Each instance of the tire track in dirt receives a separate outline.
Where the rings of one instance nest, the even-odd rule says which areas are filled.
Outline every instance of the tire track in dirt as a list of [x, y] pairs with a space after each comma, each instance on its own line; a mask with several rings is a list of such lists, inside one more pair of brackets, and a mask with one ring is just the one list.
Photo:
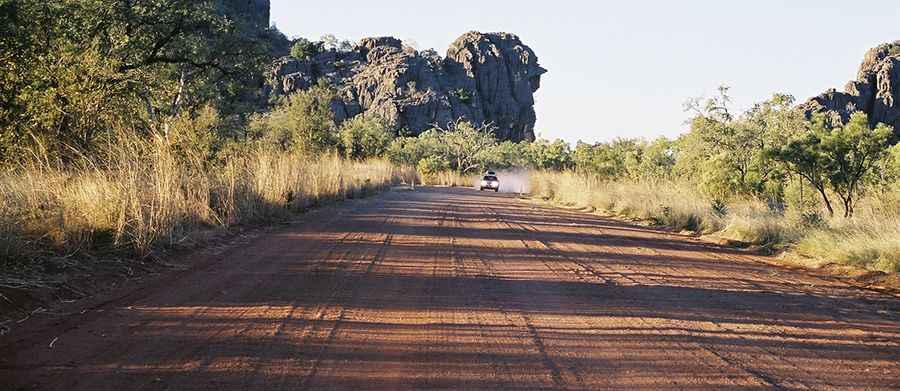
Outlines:
[[[720, 332], [733, 334], [746, 341], [747, 346], [756, 353], [746, 355], [736, 355], [722, 352], [706, 344], [698, 344], [698, 346], [719, 358], [746, 371], [777, 387], [787, 386], [793, 389], [819, 389], [822, 385], [833, 389], [838, 386], [821, 379], [816, 372], [779, 357], [786, 357], [785, 353], [764, 347], [752, 347], [753, 342], [745, 337], [741, 330], [728, 327], [710, 318], [706, 320]], [[817, 385], [806, 383], [795, 378], [778, 378], [757, 369], [760, 362], [767, 362], [769, 367], [789, 367], [792, 376], [798, 372], [804, 374], [804, 378], [820, 378]], [[672, 282], [679, 273], [672, 266], [663, 268], [669, 275], [648, 276], [646, 282], [628, 278], [629, 282], [645, 285], [665, 285]], [[543, 240], [542, 244], [545, 248], [552, 249], [561, 253], [590, 253], [579, 248], [585, 245], [564, 243], [565, 250], [558, 250], [550, 243]], [[664, 255], [661, 251], [651, 247], [640, 247], [636, 246], [630, 249], [636, 257], [651, 255], [659, 257]], [[780, 336], [785, 333], [785, 329], [774, 327], [764, 327], [762, 331]], [[805, 350], [805, 353], [824, 361], [831, 361], [817, 350]], [[742, 280], [740, 275], [725, 272], [714, 276], [720, 278]], [[647, 275], [626, 265], [616, 265], [632, 275]], [[519, 224], [519, 228], [535, 234], [539, 234], [537, 227]], [[703, 255], [715, 255], [715, 259], [736, 262], [735, 260], [723, 259], [723, 255], [711, 251]], [[624, 273], [619, 272], [599, 263], [599, 267], [624, 277]], [[793, 291], [800, 291], [808, 295], [816, 294], [802, 288], [806, 286], [801, 284]], [[766, 287], [748, 282], [756, 290], [765, 292]], [[759, 265], [759, 261], [743, 259], [741, 261]], [[787, 284], [790, 280], [779, 278], [774, 280]], [[585, 225], [576, 228], [583, 233]], [[587, 266], [583, 263], [573, 259], [576, 264]], [[847, 329], [853, 329], [852, 325], [846, 323]], [[702, 338], [702, 334], [692, 333], [691, 334]], [[670, 249], [662, 246], [664, 252]], [[610, 248], [612, 252], [620, 250]], [[659, 236], [670, 236], [664, 233]], [[586, 260], [596, 264], [594, 260]], [[896, 348], [892, 355], [896, 356]]]
[[[333, 343], [337, 334], [341, 327], [345, 318], [348, 308], [352, 306], [358, 298], [360, 289], [360, 285], [355, 285], [351, 288], [351, 293], [346, 303], [341, 303], [339, 309], [323, 343], [313, 359], [311, 368], [308, 374], [304, 376], [298, 388], [302, 390], [308, 390], [310, 383], [315, 377], [319, 369], [322, 357], [326, 354]], [[364, 262], [365, 268], [362, 277], [368, 276], [372, 271], [376, 264], [383, 260], [385, 250], [390, 244], [393, 237], [392, 233], [387, 233], [381, 241], [376, 253], [368, 262]], [[346, 279], [344, 284], [335, 291], [335, 296], [340, 292], [346, 289]], [[386, 217], [383, 221], [381, 225], [385, 225], [390, 221], [390, 217]]]
[[[528, 250], [535, 258], [539, 258], [544, 266], [559, 279], [568, 280], [573, 273], [576, 279], [591, 284], [599, 283], [613, 289], [620, 284], [609, 276], [617, 276], [635, 286], [641, 286], [640, 281], [631, 278], [624, 274], [608, 268], [606, 275], [600, 272], [589, 265], [556, 248], [546, 240], [539, 239], [540, 232], [536, 229], [519, 223], [511, 223], [507, 221], [493, 208], [485, 209], [491, 214], [497, 223], [535, 238], [530, 241], [542, 247], [546, 252], [539, 251], [525, 239], [520, 240], [522, 246]], [[733, 382], [733, 386], [746, 386], [734, 374], [724, 370], [720, 367], [709, 365], [708, 357], [699, 357], [695, 362], [705, 365], [708, 369], [719, 373]], [[721, 360], [727, 365], [741, 370], [760, 381], [757, 385], [779, 386], [768, 378], [747, 370], [743, 367], [726, 360]], [[656, 325], [652, 324], [638, 314], [628, 311], [631, 316], [650, 331], [659, 336], [667, 336], [655, 329]], [[684, 343], [677, 343], [682, 349], [679, 355], [665, 354], [673, 360], [683, 359], [683, 354], [697, 351]], [[550, 264], [547, 259], [570, 262], [576, 267], [559, 269]], [[591, 328], [595, 325], [585, 322], [580, 322], [586, 327]], [[694, 344], [705, 351], [709, 349], [700, 344]], [[671, 377], [661, 381], [675, 381]], [[546, 251], [550, 252], [551, 257], [547, 257]], [[674, 386], [684, 386], [675, 382]]]
[[[369, 202], [347, 206], [271, 232], [211, 262], [174, 274], [171, 284], [147, 284], [98, 309], [106, 310], [0, 343], [0, 357], [13, 357], [0, 365], [0, 382], [29, 390], [113, 390], [382, 389], [387, 390], [458, 389], [690, 389], [891, 390], [900, 388], [900, 319], [891, 311], [900, 305], [898, 298], [865, 291], [806, 273], [764, 265], [751, 256], [679, 236], [587, 215], [533, 207], [508, 195], [479, 193], [466, 189], [422, 188], [415, 192], [389, 193]], [[48, 350], [47, 341], [59, 335], [59, 345]]]
[[[823, 295], [850, 297], [858, 297], [853, 292], [879, 294], [842, 283], [835, 278], [814, 276], [807, 272], [775, 268], [757, 257], [738, 253], [730, 249], [725, 249], [691, 239], [682, 238], [662, 232], [661, 236], [688, 241], [710, 251], [694, 254], [707, 262], [719, 262], [736, 265], [747, 265], [743, 274], [731, 269], [693, 268], [691, 272], [693, 279], [698, 277], [726, 281], [738, 281], [746, 287], [741, 289], [760, 293], [775, 291], [804, 295], [811, 298]], [[861, 335], [869, 334], [866, 346], [875, 355], [891, 355], [895, 363], [900, 344], [900, 329], [890, 328], [875, 333], [861, 329], [858, 325], [848, 321], [841, 315], [844, 309], [838, 308], [822, 313], [830, 324]], [[634, 274], [646, 275], [651, 284], [663, 285], [674, 284], [683, 279], [677, 276], [685, 274], [685, 270], [678, 270], [673, 266], [677, 261], [653, 266], [662, 273], [651, 275], [626, 265], [622, 267]], [[808, 339], [810, 335], [797, 333], [794, 329], [764, 322], [756, 327], [760, 333], [796, 341]], [[651, 256], [660, 259], [670, 257], [677, 258], [679, 248], [661, 245], [660, 249], [634, 246], [624, 248], [637, 256]], [[745, 335], [746, 329], [738, 329], [709, 317], [709, 322], [721, 332], [736, 335], [750, 346], [754, 342]], [[771, 361], [770, 366], [786, 366], [811, 378], [817, 377], [817, 367], [805, 367], [788, 360]], [[883, 315], [884, 311], [872, 311], [872, 306], [862, 301], [846, 302], [858, 312], [876, 315], [878, 319], [890, 319]], [[761, 356], [768, 359], [790, 356], [782, 349], [776, 350], [764, 347], [757, 348], [767, 354], [750, 356], [746, 360], [756, 363]], [[802, 353], [826, 362], [833, 361], [817, 349], [803, 349]], [[575, 253], [591, 253], [585, 244], [566, 244], [562, 246]], [[764, 276], [757, 274], [756, 269], [769, 269]], [[823, 380], [819, 386], [836, 386]], [[860, 366], [857, 370], [868, 371], [870, 367]], [[816, 385], [805, 384], [809, 388], [816, 389]], [[752, 278], [758, 278], [765, 282], [757, 282]], [[722, 250], [728, 251], [730, 255], [725, 255]]]
[[[490, 289], [489, 283], [501, 278], [479, 252], [468, 252], [465, 257], [456, 253], [456, 238], [451, 238], [452, 258], [457, 266], [457, 275], [467, 280], [475, 280], [478, 284], [478, 295], [467, 295], [469, 306], [475, 308], [487, 307], [498, 312], [503, 319], [499, 322], [506, 328], [516, 330], [518, 345], [526, 346], [530, 344], [532, 347], [522, 352], [530, 351], [537, 354], [546, 372], [546, 376], [553, 385], [553, 389], [560, 390], [568, 389], [559, 367], [549, 354], [538, 331], [524, 312], [508, 310], [504, 299], [500, 297]], [[498, 355], [479, 351], [479, 356], [484, 361], [489, 362], [495, 374], [505, 379], [506, 384], [516, 384], [516, 373], [506, 363], [504, 358]], [[498, 322], [488, 318], [483, 314], [475, 314], [469, 313], [469, 318], [471, 323], [480, 325], [479, 332], [482, 338], [486, 341], [492, 338], [484, 329]], [[455, 228], [466, 228], [458, 217], [452, 220]], [[484, 249], [490, 248], [489, 244], [481, 242]], [[466, 259], [475, 264], [467, 266]], [[508, 343], [507, 350], [513, 345]]]

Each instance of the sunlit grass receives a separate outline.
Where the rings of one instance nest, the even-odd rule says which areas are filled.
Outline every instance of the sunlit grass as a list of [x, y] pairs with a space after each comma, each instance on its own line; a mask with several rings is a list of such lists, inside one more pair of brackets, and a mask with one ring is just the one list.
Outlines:
[[122, 144], [101, 165], [88, 162], [60, 169], [48, 164], [29, 164], [0, 176], [0, 259], [6, 271], [30, 268], [38, 261], [49, 258], [95, 257], [99, 254], [144, 257], [162, 249], [195, 239], [199, 234], [239, 224], [277, 220], [318, 205], [343, 199], [363, 197], [415, 176], [413, 171], [399, 169], [385, 160], [355, 161], [344, 160], [335, 155], [307, 156], [261, 148], [250, 148], [230, 155], [222, 165], [176, 157], [175, 151], [159, 140], [149, 141], [133, 140]]
[[425, 185], [459, 187], [473, 187], [479, 177], [473, 175], [469, 175], [461, 174], [456, 171], [445, 171], [426, 175], [420, 175], [420, 181]]
[[900, 272], [900, 213], [895, 212], [876, 215], [859, 215], [851, 219], [834, 220], [829, 227], [812, 231], [797, 242], [794, 252], [800, 255], [814, 259], [820, 264], [835, 263], [848, 264], [870, 270], [892, 273]]
[[562, 204], [589, 207], [619, 216], [649, 221], [656, 225], [679, 231], [689, 231], [747, 245], [758, 245], [788, 252], [810, 260], [815, 266], [833, 263], [846, 264], [875, 271], [900, 272], [900, 202], [893, 198], [882, 199], [870, 198], [861, 201], [853, 218], [826, 218], [819, 224], [810, 224], [796, 211], [774, 211], [763, 202], [746, 199], [731, 200], [717, 209], [712, 200], [704, 196], [687, 184], [674, 182], [645, 183], [641, 182], [611, 182], [573, 173], [535, 172], [531, 179], [532, 193], [536, 196]]

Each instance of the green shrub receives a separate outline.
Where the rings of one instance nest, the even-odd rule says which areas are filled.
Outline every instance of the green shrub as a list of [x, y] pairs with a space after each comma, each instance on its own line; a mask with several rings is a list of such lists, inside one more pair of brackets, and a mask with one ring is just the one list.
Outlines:
[[460, 89], [452, 90], [452, 94], [459, 99], [461, 103], [467, 104], [471, 103], [473, 98], [472, 93], [468, 90], [464, 88], [458, 88]]
[[361, 159], [384, 156], [394, 138], [394, 134], [383, 121], [377, 118], [360, 115], [344, 122], [341, 127], [338, 135], [340, 142], [341, 149], [343, 150], [345, 157], [352, 159]]
[[336, 92], [328, 86], [321, 84], [307, 90], [292, 94], [270, 112], [264, 115], [255, 117], [250, 125], [253, 134], [268, 144], [278, 146], [283, 149], [311, 153], [318, 153], [335, 149], [339, 143], [335, 136], [337, 127], [331, 108], [331, 103], [336, 97]]
[[304, 38], [299, 38], [294, 41], [290, 53], [292, 57], [301, 60], [305, 60], [309, 59], [319, 53], [321, 49], [318, 44], [310, 41]]
[[439, 156], [428, 156], [419, 161], [417, 165], [417, 170], [424, 178], [430, 178], [439, 173], [450, 170], [450, 162], [443, 157]]

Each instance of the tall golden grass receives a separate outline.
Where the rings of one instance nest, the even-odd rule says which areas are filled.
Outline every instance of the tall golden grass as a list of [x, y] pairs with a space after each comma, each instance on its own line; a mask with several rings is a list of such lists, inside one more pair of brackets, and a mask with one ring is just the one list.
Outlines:
[[0, 261], [7, 270], [29, 267], [32, 261], [53, 257], [92, 256], [98, 253], [111, 252], [140, 257], [151, 255], [156, 250], [194, 239], [209, 231], [240, 224], [276, 220], [317, 205], [342, 199], [362, 197], [403, 181], [410, 181], [416, 175], [413, 170], [400, 169], [383, 160], [349, 161], [334, 155], [309, 156], [252, 146], [233, 153], [222, 162], [214, 164], [190, 157], [160, 138], [147, 141], [135, 139], [118, 144], [102, 163], [85, 159], [81, 164], [59, 168], [49, 164], [32, 163], [0, 175]]
[[461, 174], [456, 171], [451, 170], [449, 171], [445, 171], [427, 174], [420, 173], [419, 176], [421, 183], [425, 185], [455, 187], [470, 187], [474, 186], [478, 177], [477, 175], [467, 174]]
[[847, 264], [875, 271], [900, 272], [900, 197], [869, 197], [861, 201], [853, 218], [826, 218], [821, 221], [810, 221], [809, 217], [792, 210], [774, 211], [763, 202], [747, 199], [730, 200], [726, 205], [718, 205], [687, 184], [674, 182], [611, 182], [569, 172], [533, 172], [531, 176], [531, 189], [534, 196], [568, 205], [590, 207], [620, 216], [651, 221], [655, 224], [677, 230], [687, 230], [717, 238], [785, 250], [790, 255], [802, 258], [805, 263], [819, 266], [830, 263]]

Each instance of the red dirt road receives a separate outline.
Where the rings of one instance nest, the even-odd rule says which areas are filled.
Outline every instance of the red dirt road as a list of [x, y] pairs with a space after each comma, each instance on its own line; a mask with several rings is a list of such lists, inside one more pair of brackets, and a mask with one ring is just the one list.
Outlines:
[[857, 390], [900, 390], [900, 299], [805, 272], [765, 265], [746, 254], [675, 235], [583, 214], [533, 206], [508, 195], [461, 189], [420, 189], [415, 192], [396, 192], [323, 210], [205, 260], [97, 304], [83, 304], [69, 315], [28, 320], [0, 341], [0, 390], [127, 390], [522, 389], [720, 390], [725, 389]]

